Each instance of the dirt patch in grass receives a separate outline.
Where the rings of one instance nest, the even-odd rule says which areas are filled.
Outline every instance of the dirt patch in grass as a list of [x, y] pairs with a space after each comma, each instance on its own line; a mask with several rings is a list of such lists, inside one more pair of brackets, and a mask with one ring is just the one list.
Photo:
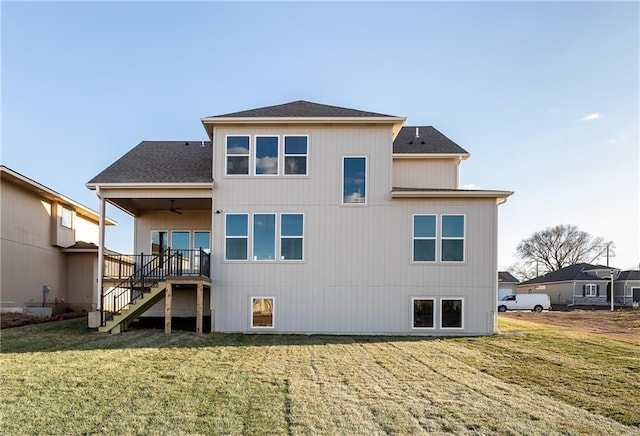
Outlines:
[[500, 313], [501, 317], [517, 319], [549, 325], [561, 327], [573, 330], [582, 331], [603, 335], [616, 338], [640, 342], [640, 311], [636, 310], [618, 310], [613, 312], [606, 310], [575, 310], [571, 311], [552, 311], [539, 313], [529, 312], [518, 312]]
[[68, 313], [46, 317], [38, 316], [34, 316], [22, 313], [4, 313], [0, 314], [0, 328], [3, 329], [28, 325], [37, 324], [54, 321], [61, 321], [67, 319], [77, 318], [87, 316], [87, 313], [75, 312]]

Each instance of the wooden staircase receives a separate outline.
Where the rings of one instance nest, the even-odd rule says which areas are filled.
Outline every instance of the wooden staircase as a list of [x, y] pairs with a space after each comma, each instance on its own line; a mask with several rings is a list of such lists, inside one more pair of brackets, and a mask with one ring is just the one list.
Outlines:
[[166, 281], [158, 281], [139, 297], [115, 314], [112, 319], [107, 320], [104, 324], [98, 328], [99, 332], [116, 334], [126, 329], [128, 324], [144, 313], [155, 304], [160, 301], [165, 297]]

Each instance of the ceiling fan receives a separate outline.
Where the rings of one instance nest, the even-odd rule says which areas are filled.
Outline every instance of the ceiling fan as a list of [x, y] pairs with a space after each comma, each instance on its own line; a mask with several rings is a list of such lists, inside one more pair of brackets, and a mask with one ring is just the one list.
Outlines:
[[183, 208], [179, 207], [175, 207], [174, 204], [175, 200], [170, 200], [171, 202], [171, 206], [169, 210], [170, 212], [182, 215], [181, 209]]

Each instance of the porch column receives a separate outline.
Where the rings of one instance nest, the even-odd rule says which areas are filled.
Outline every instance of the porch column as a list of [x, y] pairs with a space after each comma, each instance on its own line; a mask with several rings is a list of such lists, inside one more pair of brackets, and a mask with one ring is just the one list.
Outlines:
[[172, 284], [167, 282], [165, 293], [165, 333], [171, 333], [171, 320], [172, 312], [171, 314], [172, 298]]
[[98, 261], [98, 286], [96, 298], [96, 311], [101, 311], [102, 307], [103, 281], [104, 271], [104, 261], [105, 239], [105, 221], [106, 209], [105, 200], [101, 194], [99, 185], [96, 188], [96, 193], [100, 201], [99, 224]]
[[197, 285], [197, 291], [196, 324], [196, 333], [200, 336], [202, 336], [203, 328], [203, 283], [199, 282]]

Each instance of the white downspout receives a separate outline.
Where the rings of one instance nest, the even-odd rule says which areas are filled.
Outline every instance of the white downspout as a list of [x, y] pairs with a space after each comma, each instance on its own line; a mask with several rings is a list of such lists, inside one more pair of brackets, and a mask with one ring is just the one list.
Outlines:
[[572, 298], [572, 305], [575, 306], [575, 289], [576, 283], [574, 279], [573, 283]]
[[100, 191], [100, 187], [96, 185], [96, 193], [100, 202], [99, 227], [98, 272], [98, 287], [96, 307], [96, 311], [101, 311], [102, 307], [103, 279], [104, 273], [104, 261], [105, 239], [105, 216], [106, 212], [105, 201]]
[[211, 283], [210, 290], [210, 296], [211, 332], [215, 332], [215, 300], [214, 296], [215, 282], [215, 278], [213, 273], [214, 269], [214, 249], [215, 245], [214, 242], [216, 229], [215, 220], [215, 216], [217, 215], [215, 207], [215, 160], [215, 144], [214, 140], [215, 134], [215, 126], [212, 126], [211, 140], [212, 154], [212, 169], [211, 175], [212, 179], [211, 210], [211, 222], [210, 245], [210, 269], [209, 274]]

